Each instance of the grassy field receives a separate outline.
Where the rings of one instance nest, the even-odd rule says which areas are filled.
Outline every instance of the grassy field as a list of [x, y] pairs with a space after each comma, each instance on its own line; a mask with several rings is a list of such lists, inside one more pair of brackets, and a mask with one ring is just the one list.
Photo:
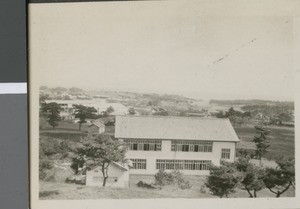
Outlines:
[[[70, 122], [62, 121], [59, 122], [57, 128], [56, 126], [54, 130], [43, 118], [40, 118], [40, 134], [41, 136], [45, 136], [66, 140], [70, 140], [76, 142], [77, 142], [82, 138], [87, 136], [88, 129], [88, 125], [86, 124], [82, 124], [81, 129], [80, 131], [79, 128], [79, 124]], [[106, 126], [105, 128], [105, 132], [109, 134], [114, 134], [114, 126]]]
[[[193, 186], [189, 189], [182, 190], [176, 186], [165, 186], [160, 189], [154, 189], [140, 188], [133, 184], [128, 188], [113, 188], [93, 187], [70, 184], [59, 182], [48, 182], [40, 181], [40, 194], [39, 192], [40, 199], [140, 199], [163, 198], [219, 198], [211, 194], [207, 188], [206, 188], [200, 192], [200, 187], [204, 184], [205, 178], [204, 176], [189, 176], [185, 178], [187, 178]], [[240, 189], [236, 189], [236, 192], [230, 195], [229, 198], [249, 198], [248, 193], [244, 190]], [[274, 194], [267, 189], [264, 189], [258, 192], [258, 197], [274, 197]], [[295, 197], [295, 190], [291, 187], [287, 192], [282, 195], [282, 197]], [[132, 182], [134, 181], [132, 178], [136, 178], [132, 175], [131, 180]]]
[[[271, 129], [271, 135], [270, 133], [269, 138], [271, 145], [269, 151], [264, 157], [270, 160], [276, 160], [283, 157], [294, 157], [295, 153], [295, 135], [294, 128], [278, 127], [269, 127], [270, 131]], [[255, 149], [255, 145], [252, 141], [252, 140], [256, 133], [255, 134], [255, 129], [252, 127], [236, 127], [235, 130], [240, 140], [240, 141], [237, 146], [238, 149]]]

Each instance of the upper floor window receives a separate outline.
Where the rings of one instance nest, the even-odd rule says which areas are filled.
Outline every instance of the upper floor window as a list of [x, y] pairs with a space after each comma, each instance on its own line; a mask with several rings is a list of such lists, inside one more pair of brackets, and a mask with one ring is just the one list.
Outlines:
[[147, 166], [146, 159], [130, 159], [132, 162], [133, 169], [146, 169]]
[[141, 140], [129, 139], [125, 139], [124, 142], [128, 143], [130, 151], [131, 150], [148, 151], [161, 151], [161, 140]]
[[171, 147], [171, 151], [175, 151], [190, 152], [212, 152], [213, 142], [201, 141], [182, 141], [172, 140]]
[[224, 147], [221, 151], [221, 159], [230, 159], [230, 149], [225, 149]]

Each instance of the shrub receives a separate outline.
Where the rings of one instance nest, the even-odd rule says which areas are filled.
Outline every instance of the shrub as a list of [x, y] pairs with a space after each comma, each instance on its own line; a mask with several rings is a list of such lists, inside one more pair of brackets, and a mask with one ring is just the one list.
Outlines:
[[263, 180], [265, 173], [263, 168], [250, 163], [247, 167], [243, 174], [241, 181], [242, 188], [246, 190], [251, 198], [256, 198], [257, 196], [257, 192], [263, 189], [265, 185], [264, 184]]
[[234, 164], [229, 163], [221, 162], [221, 166], [218, 167], [216, 166], [211, 165], [209, 168], [210, 173], [206, 180], [205, 185], [205, 186], [209, 188], [213, 195], [216, 195], [220, 197], [220, 198], [224, 197], [228, 197], [229, 194], [235, 192], [235, 188], [237, 187], [239, 180], [239, 178], [240, 177], [236, 176], [236, 170]]
[[180, 189], [190, 189], [192, 187], [189, 182], [188, 180], [184, 180], [180, 182], [179, 181], [178, 185]]
[[59, 153], [64, 154], [71, 150], [71, 145], [69, 141], [57, 139], [49, 137], [43, 137], [41, 138], [40, 139], [40, 151], [46, 155], [47, 156], [53, 155]]
[[250, 163], [250, 156], [242, 157], [242, 156], [238, 158], [235, 163], [234, 163], [237, 170], [238, 171], [242, 172], [246, 172], [248, 167], [249, 167]]
[[174, 183], [174, 176], [170, 173], [166, 172], [163, 170], [159, 170], [159, 171], [155, 176], [155, 184], [157, 184], [161, 186], [169, 185]]
[[282, 194], [288, 190], [290, 186], [295, 187], [295, 159], [291, 158], [287, 159], [283, 159], [277, 162], [278, 165], [276, 169], [274, 168], [267, 168], [266, 171], [263, 181], [265, 185], [272, 193], [276, 194], [276, 197], [280, 197]]
[[255, 158], [255, 150], [251, 149], [237, 149], [236, 157], [250, 157], [251, 159]]
[[42, 158], [44, 159], [40, 159], [39, 164], [39, 178], [40, 180], [44, 180], [48, 177], [47, 176], [48, 171], [52, 169], [53, 168], [53, 164], [52, 161], [46, 158]]
[[171, 185], [178, 185], [178, 187], [182, 189], [186, 189], [191, 188], [191, 186], [188, 181], [184, 179], [182, 173], [178, 171], [175, 171], [167, 172], [163, 170], [159, 170], [159, 171], [155, 176], [155, 184], [162, 186]]
[[200, 193], [205, 194], [206, 194], [206, 190], [204, 185], [203, 184], [200, 188]]

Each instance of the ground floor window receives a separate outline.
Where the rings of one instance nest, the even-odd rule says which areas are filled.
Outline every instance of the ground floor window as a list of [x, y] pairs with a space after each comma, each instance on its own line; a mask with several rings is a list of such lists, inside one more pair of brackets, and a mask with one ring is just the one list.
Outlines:
[[130, 159], [132, 162], [132, 163], [133, 168], [131, 169], [146, 169], [147, 167], [146, 159]]
[[156, 162], [156, 169], [169, 170], [208, 170], [208, 166], [211, 161], [207, 160], [175, 160], [161, 159], [157, 159]]
[[221, 159], [230, 159], [230, 149], [227, 149], [223, 148], [221, 152]]

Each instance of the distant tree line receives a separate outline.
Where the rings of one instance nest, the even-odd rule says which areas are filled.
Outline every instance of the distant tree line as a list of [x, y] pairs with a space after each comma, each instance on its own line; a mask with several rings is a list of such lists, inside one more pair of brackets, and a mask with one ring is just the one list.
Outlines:
[[230, 108], [229, 110], [224, 112], [225, 111], [220, 111], [214, 115], [218, 118], [228, 118], [234, 126], [235, 125], [243, 125], [245, 122], [245, 120], [249, 120], [252, 116], [251, 112], [248, 111], [244, 112], [239, 111], [235, 110], [233, 109], [235, 108]]
[[[75, 118], [79, 119], [78, 124], [79, 122], [79, 130], [81, 130], [81, 128], [82, 124], [87, 123], [87, 119], [93, 119], [104, 118], [108, 117], [114, 112], [114, 108], [112, 106], [108, 107], [105, 111], [103, 111], [99, 114], [95, 114], [98, 112], [97, 111], [94, 107], [90, 107], [82, 105], [73, 105]], [[47, 103], [43, 102], [41, 104], [40, 112], [40, 116], [45, 116], [48, 123], [50, 125], [54, 128], [53, 129], [59, 125], [59, 121], [61, 121], [61, 119], [60, 114], [62, 110], [61, 105], [54, 102]]]

